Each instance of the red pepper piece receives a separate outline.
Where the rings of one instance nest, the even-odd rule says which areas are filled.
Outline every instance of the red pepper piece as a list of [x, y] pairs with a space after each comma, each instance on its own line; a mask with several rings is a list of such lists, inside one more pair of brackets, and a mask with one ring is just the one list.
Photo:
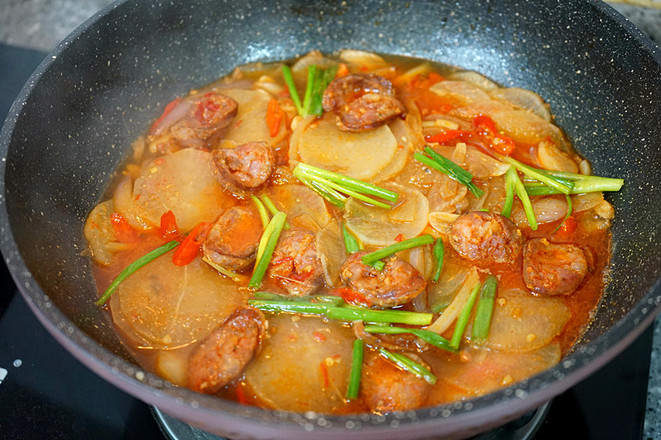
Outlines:
[[201, 222], [193, 228], [194, 229], [190, 232], [176, 249], [172, 256], [173, 263], [177, 266], [184, 266], [191, 263], [200, 252], [200, 248], [206, 237], [212, 225], [206, 222]]
[[370, 300], [369, 300], [361, 294], [347, 287], [342, 287], [340, 288], [334, 289], [331, 293], [336, 296], [340, 296], [345, 302], [356, 305], [360, 305], [368, 307], [371, 307], [372, 304]]
[[277, 99], [271, 99], [269, 102], [267, 107], [266, 120], [269, 131], [269, 135], [272, 137], [276, 136], [280, 130], [281, 122], [284, 116], [284, 112], [279, 105]]
[[401, 242], [404, 238], [403, 234], [401, 233], [399, 234], [395, 237], [394, 241], [399, 242]]
[[428, 142], [432, 142], [436, 143], [443, 144], [469, 134], [471, 132], [464, 130], [447, 130], [447, 131], [428, 136], [425, 138]]
[[502, 154], [507, 155], [511, 154], [514, 150], [515, 144], [513, 140], [507, 136], [498, 132], [497, 128], [494, 122], [490, 117], [483, 115], [479, 115], [474, 118], [473, 123], [477, 134], [486, 137], [489, 141], [489, 146], [495, 151]]
[[557, 234], [564, 235], [570, 235], [576, 230], [577, 226], [577, 222], [574, 216], [570, 216], [566, 218], [565, 218], [559, 228], [557, 232]]
[[173, 239], [179, 235], [178, 224], [177, 226], [176, 218], [173, 212], [169, 210], [162, 215], [160, 223], [160, 229], [161, 235], [163, 239], [169, 240]]
[[132, 227], [128, 221], [120, 214], [115, 212], [110, 215], [110, 221], [114, 232], [120, 242], [127, 243], [133, 242], [137, 239], [138, 233]]

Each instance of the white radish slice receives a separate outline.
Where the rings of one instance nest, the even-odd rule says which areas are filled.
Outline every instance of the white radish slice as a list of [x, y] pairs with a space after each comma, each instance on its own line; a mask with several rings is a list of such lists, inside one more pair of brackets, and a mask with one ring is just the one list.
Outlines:
[[363, 132], [357, 133], [352, 133], [340, 130], [335, 123], [333, 117], [325, 117], [316, 125], [309, 126], [300, 137], [297, 149], [302, 162], [362, 180], [369, 180], [375, 177], [385, 166], [391, 162], [397, 149], [397, 141], [387, 125]]
[[119, 330], [133, 343], [140, 348], [176, 349], [203, 339], [237, 308], [244, 304], [244, 297], [232, 280], [219, 274], [199, 258], [186, 266], [180, 267], [172, 264], [172, 250], [144, 266], [122, 282], [110, 300], [113, 320]]
[[312, 50], [296, 61], [294, 65], [291, 68], [293, 77], [298, 90], [299, 95], [301, 95], [301, 101], [303, 98], [303, 94], [305, 90], [307, 82], [308, 67], [315, 64], [318, 68], [325, 69], [336, 63], [334, 61], [323, 56], [321, 52], [316, 50]]
[[556, 126], [548, 122], [536, 115], [528, 111], [522, 110], [512, 110], [494, 113], [491, 117], [498, 128], [515, 141], [527, 144], [535, 144], [549, 137], [557, 144], [558, 140], [562, 138], [562, 134]]
[[466, 82], [476, 86], [486, 91], [489, 91], [500, 88], [497, 84], [483, 75], [477, 72], [473, 71], [458, 71], [447, 75], [447, 78], [451, 80], [460, 81]]
[[392, 244], [396, 238], [401, 234], [404, 239], [416, 237], [423, 231], [428, 222], [429, 204], [426, 197], [418, 189], [393, 183], [383, 185], [383, 187], [399, 193], [398, 203], [394, 209], [388, 209], [367, 205], [350, 197], [345, 206], [345, 216], [347, 228], [360, 240], [367, 245], [386, 246]]
[[340, 59], [346, 62], [351, 67], [363, 68], [367, 70], [374, 70], [383, 68], [388, 66], [388, 63], [380, 56], [373, 53], [360, 50], [354, 50], [348, 49], [340, 52]]
[[128, 176], [124, 176], [118, 183], [113, 194], [112, 202], [116, 211], [135, 229], [147, 230], [157, 225], [149, 221], [146, 216], [147, 214], [137, 202], [138, 201], [133, 192], [134, 185], [132, 179]]
[[304, 185], [288, 184], [285, 185], [269, 187], [266, 191], [278, 210], [282, 211], [286, 213], [288, 222], [294, 227], [298, 227], [314, 231], [318, 231], [324, 228], [330, 222], [331, 217], [322, 198], [313, 191]]
[[261, 90], [227, 89], [221, 93], [235, 99], [239, 105], [237, 115], [230, 124], [223, 138], [234, 142], [238, 145], [245, 143], [256, 141], [261, 141], [270, 143], [275, 145], [282, 139], [286, 132], [285, 124], [281, 124], [280, 130], [277, 136], [272, 138], [270, 135], [266, 120], [267, 107], [271, 97], [268, 92]]
[[455, 258], [451, 258], [449, 254], [444, 258], [442, 274], [437, 282], [429, 282], [427, 286], [428, 300], [429, 306], [438, 310], [444, 310], [451, 302], [461, 288], [465, 283], [467, 277], [471, 271], [470, 265], [466, 260]]
[[263, 343], [260, 353], [247, 368], [245, 374], [245, 381], [265, 405], [274, 409], [299, 412], [314, 410], [321, 413], [329, 413], [339, 410], [345, 405], [344, 400], [348, 383], [352, 357], [352, 346], [355, 336], [350, 329], [336, 322], [327, 322], [315, 317], [302, 317], [285, 314], [268, 316], [269, 329]]
[[489, 95], [481, 88], [468, 82], [447, 80], [448, 81], [441, 81], [431, 86], [429, 90], [442, 97], [449, 97], [456, 101], [460, 105], [466, 105], [478, 102], [489, 101], [490, 99]]
[[316, 247], [317, 253], [322, 265], [327, 286], [332, 288], [337, 287], [340, 283], [340, 269], [347, 255], [340, 229], [338, 221], [332, 220], [327, 226], [317, 233], [316, 240]]
[[490, 332], [485, 345], [490, 348], [508, 352], [523, 352], [537, 349], [548, 344], [562, 331], [570, 316], [570, 311], [561, 298], [535, 297], [531, 294], [514, 289], [503, 292], [499, 292], [494, 309]]
[[475, 102], [465, 106], [451, 110], [448, 114], [460, 118], [472, 120], [479, 115], [483, 115], [491, 117], [498, 112], [508, 111], [514, 109], [511, 105], [501, 102], [495, 100], [487, 99], [488, 100]]
[[[143, 168], [141, 174], [134, 182], [132, 204], [137, 208], [137, 212], [153, 226], [158, 227], [162, 215], [169, 210], [173, 210], [180, 232], [187, 232], [201, 221], [212, 222], [227, 208], [235, 203], [230, 195], [225, 192], [215, 176], [216, 171], [210, 153], [194, 149], [184, 149], [175, 153], [155, 159]], [[116, 192], [115, 205], [119, 212], [124, 215], [124, 207], [119, 205]], [[131, 216], [124, 216], [130, 221]]]
[[477, 179], [487, 179], [505, 174], [510, 166], [509, 165], [481, 152], [477, 148], [470, 146], [467, 148], [465, 164], [467, 170]]
[[154, 366], [156, 373], [178, 386], [187, 386], [188, 366], [188, 358], [194, 346], [190, 345], [180, 349], [172, 350], [161, 350], [156, 354]]
[[484, 348], [466, 348], [460, 360], [458, 356], [429, 360], [436, 375], [441, 379], [436, 385], [432, 395], [443, 392], [443, 388], [451, 384], [463, 390], [468, 394], [474, 396], [482, 395], [525, 379], [557, 364], [561, 357], [561, 350], [558, 344], [552, 344], [524, 353], [505, 353], [497, 351], [491, 351]]
[[599, 204], [604, 201], [603, 194], [602, 192], [595, 192], [591, 193], [587, 193], [574, 196], [572, 198], [573, 212], [581, 212], [593, 208]]
[[91, 255], [95, 262], [101, 265], [106, 266], [110, 265], [113, 261], [115, 251], [126, 249], [126, 245], [117, 241], [116, 235], [110, 221], [110, 216], [114, 211], [114, 207], [112, 201], [106, 201], [98, 205], [92, 210], [87, 219], [84, 228], [84, 234], [88, 244]]
[[548, 106], [540, 96], [533, 92], [528, 90], [514, 87], [516, 88], [500, 88], [490, 91], [490, 96], [499, 101], [508, 103], [520, 108], [531, 112], [548, 122], [552, 121], [552, 117]]

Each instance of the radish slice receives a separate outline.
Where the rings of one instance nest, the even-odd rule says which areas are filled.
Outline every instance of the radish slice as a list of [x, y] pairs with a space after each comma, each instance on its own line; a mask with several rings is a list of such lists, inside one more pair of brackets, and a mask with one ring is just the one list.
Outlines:
[[140, 348], [177, 349], [203, 339], [209, 334], [235, 310], [244, 303], [244, 297], [232, 280], [221, 276], [198, 257], [188, 265], [181, 267], [172, 264], [172, 251], [154, 260], [137, 271], [122, 282], [110, 300], [113, 321], [121, 333]]
[[316, 235], [316, 247], [317, 253], [322, 265], [327, 286], [332, 288], [337, 287], [340, 283], [340, 269], [347, 255], [344, 245], [343, 239], [340, 232], [340, 226], [337, 221], [333, 220]]
[[289, 223], [294, 227], [298, 227], [314, 231], [318, 231], [322, 229], [330, 222], [331, 218], [323, 199], [313, 191], [304, 185], [290, 184], [285, 185], [268, 187], [267, 193], [275, 205], [277, 209], [286, 213]]
[[285, 314], [269, 316], [269, 329], [263, 341], [262, 349], [258, 356], [246, 369], [245, 380], [262, 402], [270, 408], [289, 411], [302, 412], [313, 409], [317, 412], [326, 413], [335, 412], [343, 407], [352, 359], [352, 345], [355, 337], [351, 329], [335, 322], [327, 322], [315, 317], [302, 317]]

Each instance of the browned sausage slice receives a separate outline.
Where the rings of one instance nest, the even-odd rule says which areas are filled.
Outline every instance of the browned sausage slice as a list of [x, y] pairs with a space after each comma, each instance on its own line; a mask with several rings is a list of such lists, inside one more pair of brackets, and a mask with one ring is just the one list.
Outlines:
[[290, 295], [303, 296], [313, 294], [323, 283], [323, 268], [316, 250], [316, 237], [314, 233], [300, 229], [292, 229], [282, 234], [273, 253], [270, 266], [267, 274], [287, 290]]
[[408, 263], [392, 256], [386, 260], [384, 269], [380, 271], [363, 263], [360, 259], [368, 252], [362, 251], [350, 255], [345, 261], [340, 272], [340, 277], [348, 286], [361, 294], [375, 306], [384, 307], [392, 307], [409, 302], [425, 289], [426, 282], [420, 272]]
[[237, 113], [238, 109], [238, 104], [234, 99], [216, 92], [209, 92], [194, 101], [188, 115], [171, 127], [171, 134], [180, 144], [190, 147], [199, 147], [217, 134], [223, 129], [228, 126]]
[[[431, 390], [432, 386], [425, 380], [409, 372], [404, 371], [374, 352], [370, 351], [365, 353], [365, 360], [361, 382], [361, 394], [370, 410], [382, 413], [397, 411], [405, 411], [419, 408], [424, 404]], [[416, 356], [414, 360], [422, 364], [422, 361]]]
[[523, 276], [526, 286], [534, 293], [545, 296], [564, 295], [570, 294], [579, 287], [587, 273], [588, 267], [588, 261], [581, 248], [573, 244], [554, 244], [545, 239], [532, 239], [527, 243], [523, 252]]
[[254, 262], [256, 253], [263, 229], [259, 213], [252, 205], [239, 205], [226, 210], [213, 226], [203, 244], [204, 256], [212, 262], [230, 270], [242, 270]]
[[500, 264], [510, 264], [515, 262], [522, 250], [523, 237], [520, 230], [507, 218], [499, 214], [481, 211], [475, 211], [460, 215], [453, 223], [450, 235], [450, 242], [454, 249], [463, 257], [470, 260], [479, 265]]
[[217, 178], [224, 187], [234, 194], [242, 197], [259, 190], [264, 186], [275, 168], [276, 163], [273, 149], [266, 142], [253, 142], [240, 145], [233, 149], [217, 149], [213, 151], [213, 159], [218, 171]]
[[403, 113], [405, 109], [401, 102], [394, 97], [394, 90], [390, 81], [383, 77], [373, 74], [350, 74], [332, 81], [324, 92], [322, 104], [325, 111], [337, 113], [340, 119], [339, 127], [347, 131], [358, 132], [378, 127], [394, 117]]
[[261, 312], [252, 308], [239, 308], [231, 315], [198, 346], [190, 355], [188, 369], [188, 386], [196, 391], [208, 394], [214, 394], [239, 376], [258, 351], [265, 329], [265, 318]]

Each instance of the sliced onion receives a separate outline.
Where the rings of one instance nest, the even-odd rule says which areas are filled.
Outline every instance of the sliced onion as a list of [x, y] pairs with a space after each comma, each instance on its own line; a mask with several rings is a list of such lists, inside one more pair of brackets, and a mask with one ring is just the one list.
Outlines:
[[593, 208], [598, 205], [604, 200], [603, 193], [599, 192], [592, 192], [594, 193], [589, 193], [577, 195], [572, 197], [573, 207], [573, 212], [580, 212], [588, 210]]
[[172, 109], [152, 126], [150, 133], [152, 135], [157, 136], [164, 133], [174, 124], [182, 119], [187, 115], [193, 104], [192, 99], [181, 99], [176, 106]]
[[445, 236], [449, 235], [452, 227], [452, 223], [460, 216], [457, 214], [442, 212], [437, 211], [429, 213], [428, 219], [431, 227], [440, 234]]
[[434, 322], [425, 329], [441, 334], [447, 330], [458, 317], [467, 301], [473, 288], [479, 283], [479, 276], [476, 268], [473, 267], [467, 276], [462, 286], [454, 296], [451, 302], [448, 306]]
[[316, 240], [316, 248], [317, 254], [321, 262], [327, 286], [331, 288], [337, 287], [340, 283], [340, 270], [343, 263], [347, 256], [340, 230], [340, 224], [333, 219], [327, 226], [317, 233]]
[[470, 120], [472, 121], [477, 115], [483, 115], [491, 117], [495, 114], [501, 112], [514, 109], [511, 105], [494, 100], [488, 99], [487, 100], [473, 103], [462, 107], [451, 110], [448, 114], [457, 117]]
[[537, 145], [537, 159], [542, 168], [552, 170], [574, 173], [578, 173], [578, 165], [567, 153], [557, 148], [554, 143], [544, 140]]

